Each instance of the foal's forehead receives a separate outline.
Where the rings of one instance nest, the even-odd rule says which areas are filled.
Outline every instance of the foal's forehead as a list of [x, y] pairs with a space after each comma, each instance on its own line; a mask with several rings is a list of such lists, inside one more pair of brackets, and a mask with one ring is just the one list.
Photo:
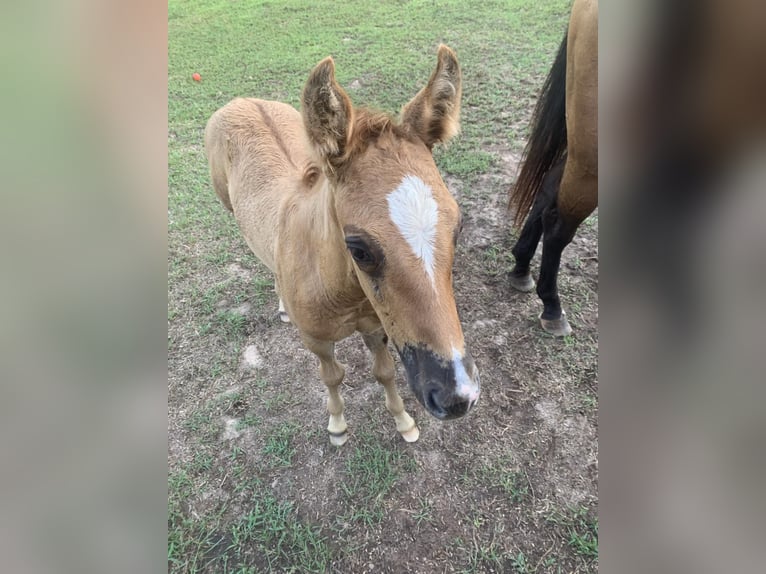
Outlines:
[[438, 210], [444, 214], [457, 216], [459, 212], [457, 205], [446, 186], [429, 150], [421, 143], [416, 143], [398, 138], [391, 138], [383, 145], [370, 146], [356, 171], [356, 178], [367, 193], [369, 201], [382, 207], [388, 207], [392, 197], [411, 205], [421, 205], [425, 196], [436, 203]]

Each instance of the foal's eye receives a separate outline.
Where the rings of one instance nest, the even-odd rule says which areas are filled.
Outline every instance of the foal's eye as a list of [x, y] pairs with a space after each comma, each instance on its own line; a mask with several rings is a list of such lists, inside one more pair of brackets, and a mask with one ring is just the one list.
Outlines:
[[346, 246], [351, 256], [360, 270], [371, 277], [380, 277], [385, 259], [385, 257], [377, 241], [361, 230], [352, 227], [348, 227], [344, 229], [348, 234], [345, 239]]
[[359, 267], [364, 271], [368, 273], [374, 272], [379, 265], [381, 259], [375, 251], [374, 247], [371, 247], [359, 237], [352, 236], [346, 238], [346, 245], [349, 252]]
[[353, 246], [349, 247], [349, 251], [356, 262], [362, 265], [372, 265], [375, 261], [372, 255], [367, 251], [364, 248]]

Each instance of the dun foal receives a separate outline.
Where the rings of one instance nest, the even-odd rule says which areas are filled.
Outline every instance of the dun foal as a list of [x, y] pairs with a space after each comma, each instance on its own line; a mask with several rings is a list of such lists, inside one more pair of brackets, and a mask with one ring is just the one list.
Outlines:
[[320, 376], [328, 390], [329, 431], [332, 444], [342, 445], [348, 439], [343, 400], [338, 391], [346, 369], [334, 358], [335, 343], [359, 331], [373, 356], [373, 376], [384, 387], [387, 407], [405, 441], [413, 442], [420, 434], [395, 388], [395, 367], [387, 345], [390, 337], [401, 358], [413, 393], [430, 414], [442, 420], [463, 416], [478, 401], [479, 372], [466, 349], [452, 289], [452, 263], [461, 221], [460, 211], [441, 178], [430, 151], [435, 143], [447, 141], [458, 132], [462, 74], [454, 52], [443, 44], [438, 51], [438, 63], [427, 84], [401, 111], [398, 121], [387, 115], [355, 107], [335, 79], [334, 61], [328, 56], [311, 71], [302, 95], [302, 114], [284, 103], [237, 98], [213, 114], [206, 127], [205, 141], [214, 189], [227, 209], [232, 211], [249, 247], [275, 274], [281, 312], [295, 324], [305, 345], [320, 359]]

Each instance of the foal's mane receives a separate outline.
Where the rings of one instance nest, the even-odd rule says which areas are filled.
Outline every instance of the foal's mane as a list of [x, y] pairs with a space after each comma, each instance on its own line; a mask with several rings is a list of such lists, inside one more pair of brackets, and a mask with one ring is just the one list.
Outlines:
[[417, 137], [405, 126], [398, 123], [396, 119], [387, 113], [367, 108], [355, 108], [354, 113], [354, 121], [347, 147], [347, 155], [363, 152], [369, 145], [384, 136], [390, 135], [410, 141], [414, 141]]
[[[417, 136], [406, 126], [401, 124], [390, 114], [367, 108], [355, 108], [353, 112], [353, 122], [343, 155], [333, 159], [329, 164], [339, 179], [344, 179], [343, 164], [351, 160], [356, 155], [363, 153], [368, 147], [384, 137], [393, 137], [413, 141], [417, 140]], [[330, 230], [331, 222], [329, 215], [331, 207], [332, 195], [327, 180], [320, 192], [320, 206], [319, 213], [321, 218], [319, 222], [323, 240], [327, 238]]]

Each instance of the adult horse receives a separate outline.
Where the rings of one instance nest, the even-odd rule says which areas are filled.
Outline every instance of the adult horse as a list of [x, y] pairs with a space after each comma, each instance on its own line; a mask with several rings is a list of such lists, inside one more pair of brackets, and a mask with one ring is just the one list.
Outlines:
[[302, 94], [302, 114], [284, 103], [237, 98], [213, 114], [206, 127], [205, 140], [214, 189], [236, 220], [251, 250], [275, 275], [281, 309], [297, 327], [303, 342], [320, 360], [320, 376], [328, 390], [329, 431], [332, 444], [341, 445], [348, 439], [343, 402], [338, 390], [346, 369], [334, 357], [335, 343], [359, 331], [373, 356], [372, 373], [385, 390], [386, 405], [405, 441], [413, 442], [420, 434], [395, 388], [395, 367], [387, 345], [390, 337], [401, 358], [411, 390], [430, 414], [442, 420], [465, 415], [479, 398], [479, 373], [465, 346], [452, 289], [452, 266], [461, 217], [459, 207], [446, 188], [431, 154], [432, 145], [448, 140], [458, 131], [462, 76], [454, 51], [443, 45], [438, 48], [438, 61], [427, 85], [401, 110], [400, 119], [354, 106], [336, 80], [333, 58], [323, 59], [310, 74]]
[[510, 274], [510, 284], [520, 291], [530, 291], [536, 286], [530, 274], [529, 265], [542, 235], [543, 249], [537, 293], [545, 306], [540, 318], [543, 329], [557, 336], [571, 334], [571, 328], [561, 307], [557, 286], [557, 279], [562, 251], [571, 241], [579, 225], [597, 206], [598, 192], [597, 133], [598, 29], [598, 0], [574, 0], [568, 28], [544, 85], [533, 115], [531, 134], [522, 159], [523, 165], [516, 183], [511, 190], [510, 207], [515, 209], [515, 224], [520, 224], [528, 214], [520, 236], [512, 251], [516, 263]]

